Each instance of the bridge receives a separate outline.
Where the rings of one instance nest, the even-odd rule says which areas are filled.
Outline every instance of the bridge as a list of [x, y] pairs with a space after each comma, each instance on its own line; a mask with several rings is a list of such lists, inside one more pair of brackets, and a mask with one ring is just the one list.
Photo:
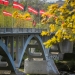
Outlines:
[[[25, 62], [30, 62], [28, 61], [32, 62], [34, 60], [32, 59], [38, 58], [42, 59], [42, 63], [43, 62], [45, 61], [47, 65], [47, 69], [45, 70], [47, 70], [47, 74], [49, 75], [51, 74], [55, 75], [59, 75], [59, 72], [52, 58], [51, 58], [49, 53], [50, 49], [46, 49], [43, 44], [43, 42], [49, 39], [50, 38], [52, 37], [50, 36], [47, 37], [47, 36], [42, 37], [40, 34], [42, 30], [46, 30], [44, 29], [28, 28], [0, 28], [0, 62], [5, 62], [9, 65], [4, 66], [0, 65], [0, 70], [5, 70], [3, 69], [8, 70], [6, 69], [11, 70], [11, 74], [13, 74], [17, 75], [17, 73], [16, 69], [20, 69], [19, 68], [21, 65], [21, 63], [25, 54], [26, 52], [27, 54], [27, 58], [29, 59]], [[38, 55], [37, 52], [35, 52], [35, 51], [37, 47], [40, 51], [40, 52]], [[34, 51], [35, 53], [33, 54]], [[70, 43], [69, 45], [71, 45]]]

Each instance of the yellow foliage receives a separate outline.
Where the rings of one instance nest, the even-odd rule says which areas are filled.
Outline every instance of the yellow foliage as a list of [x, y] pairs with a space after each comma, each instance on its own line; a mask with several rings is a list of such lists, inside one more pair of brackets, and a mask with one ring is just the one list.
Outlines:
[[17, 18], [19, 14], [16, 10], [12, 15], [12, 17]]
[[54, 44], [61, 42], [62, 40], [67, 39], [71, 41], [75, 41], [75, 0], [65, 0], [65, 3], [60, 7], [59, 8], [57, 4], [53, 4], [49, 6], [48, 5], [48, 10], [46, 11], [47, 12], [42, 15], [43, 18], [41, 22], [48, 25], [49, 23], [49, 26], [48, 31], [45, 31], [41, 33], [42, 36], [53, 33], [55, 33], [53, 37], [48, 40], [49, 41], [44, 42], [45, 47], [48, 48], [52, 46]]
[[72, 7], [75, 7], [75, 0], [72, 0], [70, 4]]
[[48, 9], [50, 12], [56, 10], [58, 8], [58, 4], [53, 4], [50, 6], [48, 6]]
[[63, 28], [66, 28], [67, 24], [65, 23], [61, 24], [62, 29]]
[[41, 34], [43, 36], [48, 35], [49, 37], [49, 32], [45, 31], [42, 31]]
[[31, 16], [27, 11], [23, 16], [22, 14], [17, 12], [16, 10], [12, 15], [12, 17], [17, 18], [24, 20], [28, 19], [26, 18], [31, 18]]
[[75, 29], [72, 29], [73, 34], [75, 34]]
[[23, 15], [25, 19], [30, 17], [32, 16], [28, 13], [26, 13]]
[[73, 20], [75, 20], [75, 14], [73, 14], [72, 17]]
[[70, 23], [66, 26], [72, 28], [72, 23]]
[[50, 24], [49, 26], [50, 30], [51, 33], [55, 31], [55, 25], [54, 24]]

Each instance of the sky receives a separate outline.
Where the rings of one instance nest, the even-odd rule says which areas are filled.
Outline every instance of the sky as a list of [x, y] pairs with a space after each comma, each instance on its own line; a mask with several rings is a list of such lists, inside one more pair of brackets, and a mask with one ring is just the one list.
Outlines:
[[[59, 0], [57, 0], [46, 0], [49, 2], [55, 2]], [[65, 0], [63, 0], [63, 1], [64, 1]]]
[[46, 0], [49, 2], [55, 2], [59, 0], [57, 0]]

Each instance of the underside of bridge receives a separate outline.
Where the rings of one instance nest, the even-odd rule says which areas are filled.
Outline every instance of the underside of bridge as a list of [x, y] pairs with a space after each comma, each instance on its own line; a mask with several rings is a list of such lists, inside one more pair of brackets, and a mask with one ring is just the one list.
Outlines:
[[[39, 67], [40, 68], [39, 72], [38, 72], [38, 68], [36, 72], [34, 69], [33, 69], [32, 73], [29, 74], [36, 73], [40, 74], [38, 73], [40, 72], [42, 74], [44, 73], [42, 73], [45, 69], [46, 71], [44, 74], [49, 74], [48, 75], [52, 74], [57, 75], [55, 74], [59, 75], [59, 72], [54, 62], [51, 57], [50, 58], [49, 51], [51, 49], [46, 49], [43, 44], [43, 42], [47, 40], [48, 39], [44, 38], [37, 34], [13, 34], [15, 35], [11, 34], [7, 34], [9, 35], [1, 35], [0, 38], [0, 52], [1, 58], [0, 62], [5, 62], [3, 63], [5, 64], [4, 65], [0, 67], [1, 70], [5, 70], [3, 69], [7, 70], [7, 69], [11, 71], [11, 73], [13, 73], [17, 74], [16, 69], [20, 69], [19, 68], [21, 65], [22, 60], [23, 60], [25, 52], [27, 54], [27, 58], [29, 58], [25, 60], [27, 61], [24, 63], [24, 65], [27, 65], [28, 63], [25, 63], [29, 61], [29, 66], [26, 67], [25, 69], [25, 73], [26, 71], [27, 73], [31, 71], [32, 70], [27, 70], [26, 68], [29, 67], [31, 67], [32, 68], [31, 66], [34, 62], [34, 68], [37, 67], [35, 68]], [[44, 67], [46, 66], [46, 67], [44, 70], [43, 67]], [[37, 60], [41, 60], [42, 61], [37, 61]], [[45, 66], [40, 65], [42, 64]], [[2, 64], [4, 64], [2, 63], [0, 63]], [[42, 68], [42, 72], [41, 70]], [[35, 72], [33, 72], [34, 70]]]

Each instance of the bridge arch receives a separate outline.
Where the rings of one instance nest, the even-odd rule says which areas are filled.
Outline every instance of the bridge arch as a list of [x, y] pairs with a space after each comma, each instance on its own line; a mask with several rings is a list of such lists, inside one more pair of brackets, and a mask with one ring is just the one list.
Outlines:
[[[44, 45], [42, 44], [43, 42], [40, 36], [38, 35], [30, 35], [27, 39], [27, 41], [26, 41], [23, 49], [22, 52], [18, 66], [19, 67], [20, 67], [22, 60], [24, 54], [29, 43], [33, 37], [37, 39], [37, 42], [39, 42], [42, 48], [42, 49], [44, 53]], [[45, 57], [45, 59], [46, 59], [46, 58]]]
[[12, 73], [16, 73], [16, 70], [14, 62], [9, 52], [8, 51], [7, 46], [2, 42], [4, 41], [0, 40], [0, 55], [1, 55], [7, 59], [8, 67], [10, 67], [10, 69]]

